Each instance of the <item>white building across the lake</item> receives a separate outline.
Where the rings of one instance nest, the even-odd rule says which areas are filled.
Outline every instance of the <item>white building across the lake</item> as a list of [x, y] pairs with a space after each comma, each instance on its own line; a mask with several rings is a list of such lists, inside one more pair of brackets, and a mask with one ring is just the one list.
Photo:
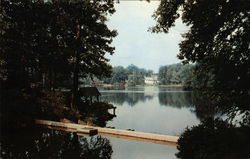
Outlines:
[[144, 79], [144, 83], [147, 85], [155, 85], [159, 83], [158, 79], [158, 75], [151, 75], [151, 77], [145, 77]]

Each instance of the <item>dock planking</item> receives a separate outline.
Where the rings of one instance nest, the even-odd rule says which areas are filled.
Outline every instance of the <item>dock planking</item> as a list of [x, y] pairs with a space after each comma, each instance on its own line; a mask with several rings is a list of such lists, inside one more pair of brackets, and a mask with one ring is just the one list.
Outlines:
[[73, 132], [81, 133], [91, 135], [99, 134], [105, 136], [109, 136], [114, 137], [127, 139], [141, 141], [156, 143], [161, 144], [176, 146], [179, 138], [178, 136], [174, 136], [159, 134], [141, 132], [125, 130], [107, 128], [97, 127], [85, 125], [76, 124], [72, 123], [64, 123], [52, 121], [42, 120], [36, 120], [35, 123], [41, 125], [48, 127], [55, 127], [67, 130], [71, 130]]

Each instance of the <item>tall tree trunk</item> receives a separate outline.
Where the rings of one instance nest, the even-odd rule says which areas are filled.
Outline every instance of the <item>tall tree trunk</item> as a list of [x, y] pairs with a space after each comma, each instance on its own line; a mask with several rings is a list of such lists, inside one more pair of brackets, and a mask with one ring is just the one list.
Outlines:
[[42, 80], [43, 90], [45, 88], [46, 78], [46, 73], [44, 71], [42, 74]]
[[78, 100], [79, 96], [78, 93], [79, 77], [79, 53], [77, 50], [75, 54], [75, 57], [74, 61], [75, 59], [73, 74], [73, 82], [72, 97], [71, 108], [77, 108]]
[[49, 82], [49, 90], [51, 90], [52, 86], [52, 70], [53, 69], [49, 68], [49, 80], [48, 78]]
[[73, 82], [72, 97], [71, 108], [77, 108], [77, 106], [79, 103], [78, 84], [79, 86], [79, 72], [80, 56], [81, 47], [80, 30], [80, 25], [77, 25], [76, 38], [76, 43], [77, 45], [75, 46], [79, 48], [77, 50], [76, 48], [74, 63], [73, 78]]
[[52, 72], [54, 73], [53, 78], [53, 91], [55, 91], [55, 89], [57, 86], [57, 80], [56, 82], [57, 78], [57, 74], [55, 70]]

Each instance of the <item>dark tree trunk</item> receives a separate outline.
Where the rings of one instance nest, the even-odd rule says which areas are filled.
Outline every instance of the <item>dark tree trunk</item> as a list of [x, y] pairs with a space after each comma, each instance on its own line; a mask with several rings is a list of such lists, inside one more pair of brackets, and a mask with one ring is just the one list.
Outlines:
[[79, 72], [80, 56], [81, 47], [80, 32], [80, 25], [77, 25], [76, 40], [76, 42], [78, 49], [76, 49], [74, 62], [73, 79], [72, 97], [71, 108], [75, 108], [76, 109], [79, 102], [78, 86], [79, 84]]
[[49, 82], [49, 90], [51, 90], [52, 86], [52, 70], [53, 69], [49, 68], [49, 80], [48, 78]]
[[72, 95], [72, 99], [71, 108], [77, 108], [78, 100], [79, 96], [78, 93], [79, 77], [79, 53], [78, 51], [74, 54], [76, 54], [75, 59], [75, 61], [73, 73], [73, 84]]
[[45, 88], [46, 78], [46, 73], [42, 73], [42, 80], [43, 90]]
[[56, 83], [57, 78], [57, 74], [55, 70], [52, 72], [54, 73], [53, 78], [53, 90], [54, 92], [56, 87], [57, 89], [57, 81]]

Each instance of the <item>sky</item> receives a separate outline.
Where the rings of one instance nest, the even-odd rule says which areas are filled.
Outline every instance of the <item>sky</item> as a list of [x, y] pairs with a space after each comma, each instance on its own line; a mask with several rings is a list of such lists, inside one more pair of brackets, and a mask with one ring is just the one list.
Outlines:
[[143, 1], [125, 1], [121, 0], [118, 4], [115, 5], [116, 11], [109, 19], [108, 25], [110, 29], [114, 29], [118, 31], [118, 35], [114, 39], [112, 46], [116, 47], [114, 55], [109, 55], [106, 57], [110, 59], [110, 64], [113, 66], [122, 66], [126, 67], [131, 64], [133, 64], [141, 68], [151, 69], [155, 72], [158, 72], [160, 66], [177, 63], [181, 61], [176, 57], [179, 51], [179, 43], [182, 39], [181, 34], [185, 32], [188, 28], [179, 20], [177, 21], [175, 27], [170, 29], [169, 34], [163, 33], [152, 33], [148, 31], [149, 27], [153, 27], [156, 22], [152, 17], [152, 15], [159, 5], [159, 1], [151, 1], [150, 3]]

